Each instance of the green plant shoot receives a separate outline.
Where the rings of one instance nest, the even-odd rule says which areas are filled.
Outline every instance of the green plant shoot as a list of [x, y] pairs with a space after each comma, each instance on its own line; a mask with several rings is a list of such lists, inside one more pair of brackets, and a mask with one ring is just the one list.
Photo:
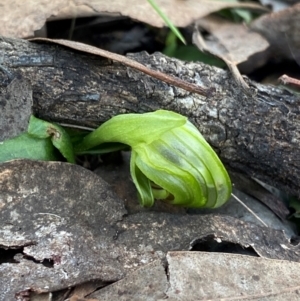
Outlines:
[[155, 199], [165, 200], [173, 204], [188, 207], [200, 207], [215, 208], [221, 206], [229, 199], [231, 192], [231, 182], [227, 172], [217, 155], [192, 123], [188, 121], [186, 117], [170, 111], [160, 110], [155, 112], [142, 114], [127, 114], [115, 116], [91, 133], [85, 136], [79, 135], [71, 139], [67, 132], [61, 126], [44, 121], [32, 116], [29, 123], [28, 132], [0, 144], [0, 162], [20, 158], [27, 158], [41, 160], [56, 160], [54, 147], [59, 150], [68, 162], [75, 163], [75, 154], [101, 153], [116, 150], [125, 149], [130, 146], [132, 152], [130, 166], [131, 175], [138, 192], [141, 205], [149, 207], [153, 205]]
[[180, 32], [177, 28], [167, 16], [168, 15], [164, 14], [160, 8], [155, 1], [156, 0], [148, 0], [149, 3], [158, 14], [163, 20], [173, 33], [177, 36], [179, 40], [181, 40], [183, 44], [186, 44], [186, 42], [184, 38]]
[[221, 206], [229, 199], [231, 192], [231, 182], [227, 172], [217, 155], [192, 123], [185, 117], [176, 113], [164, 110], [159, 110], [155, 112], [142, 114], [128, 114], [115, 116], [84, 138], [82, 142], [75, 146], [75, 152], [82, 153], [103, 143], [116, 142], [131, 146], [132, 152], [130, 166], [132, 178], [138, 191], [141, 204], [148, 207], [153, 205], [155, 199], [163, 199], [173, 204], [188, 207], [202, 207], [215, 208]]
[[75, 163], [75, 158], [72, 143], [70, 137], [62, 127], [37, 118], [31, 115], [29, 122], [27, 134], [26, 132], [14, 138], [6, 140], [0, 143], [0, 162], [16, 159], [24, 159], [43, 160], [48, 161], [57, 160], [59, 156], [56, 155], [55, 148], [71, 163]]
[[64, 128], [56, 124], [50, 123], [46, 121], [37, 118], [31, 115], [28, 128], [28, 134], [33, 137], [43, 139], [50, 138], [53, 144], [70, 163], [75, 163], [75, 157], [71, 140]]
[[20, 135], [11, 139], [6, 140], [0, 143], [0, 162], [8, 161], [15, 159], [31, 159], [49, 161], [56, 160], [56, 157], [54, 153], [54, 147], [50, 139], [51, 138], [44, 139], [40, 139], [33, 137], [27, 133], [24, 133]]

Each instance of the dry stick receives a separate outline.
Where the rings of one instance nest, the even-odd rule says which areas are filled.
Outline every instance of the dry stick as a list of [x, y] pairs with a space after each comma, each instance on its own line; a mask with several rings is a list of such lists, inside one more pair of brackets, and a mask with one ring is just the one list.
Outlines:
[[44, 41], [53, 43], [61, 45], [80, 51], [100, 56], [105, 57], [112, 60], [117, 61], [126, 65], [142, 72], [150, 76], [190, 92], [199, 94], [205, 96], [205, 97], [209, 95], [210, 89], [201, 87], [195, 84], [191, 83], [185, 81], [175, 77], [149, 68], [140, 63], [121, 55], [114, 53], [92, 46], [77, 42], [65, 40], [61, 40], [42, 38], [38, 38], [34, 39], [30, 39], [30, 41]]
[[288, 75], [285, 74], [280, 77], [279, 76], [279, 81], [285, 85], [293, 85], [298, 87], [299, 89], [300, 85], [300, 80], [298, 79], [293, 78], [288, 76]]
[[[300, 86], [300, 80], [298, 79], [293, 78], [285, 74], [278, 78], [278, 80], [283, 84], [286, 85], [293, 85], [299, 88]], [[291, 54], [296, 63], [299, 65], [298, 61], [294, 54], [294, 51], [292, 51], [288, 38], [286, 32], [285, 34], [285, 38]]]
[[65, 127], [79, 129], [81, 130], [92, 131], [96, 130], [96, 128], [94, 128], [82, 126], [71, 124], [56, 122], [58, 125]]
[[243, 206], [257, 219], [266, 227], [268, 227], [268, 225], [253, 212], [255, 211], [253, 211], [240, 200], [237, 196], [232, 193], [231, 192], [231, 196]]

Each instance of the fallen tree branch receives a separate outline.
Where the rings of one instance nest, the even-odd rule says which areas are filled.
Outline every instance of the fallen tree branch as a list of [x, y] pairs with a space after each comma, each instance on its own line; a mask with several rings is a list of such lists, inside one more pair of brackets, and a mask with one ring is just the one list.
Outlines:
[[[95, 127], [115, 115], [132, 112], [144, 112], [153, 111], [161, 108], [178, 112], [189, 117], [217, 152], [227, 167], [246, 173], [290, 193], [300, 196], [300, 126], [299, 113], [300, 98], [287, 91], [271, 86], [266, 86], [255, 83], [245, 78], [251, 90], [246, 93], [235, 82], [229, 72], [198, 63], [187, 63], [166, 57], [159, 53], [150, 56], [144, 52], [128, 56], [152, 69], [174, 76], [202, 87], [207, 87], [211, 90], [209, 97], [189, 92], [165, 83], [120, 63], [56, 45], [44, 43], [40, 44], [22, 40], [1, 38], [0, 43], [1, 64], [11, 75], [23, 77], [31, 83], [33, 91], [33, 108], [36, 116], [52, 121]], [[6, 75], [0, 72], [0, 84], [4, 85], [3, 79]]]
[[172, 76], [162, 72], [151, 69], [136, 61], [125, 56], [114, 53], [95, 47], [85, 44], [73, 41], [65, 40], [58, 40], [42, 38], [38, 38], [34, 39], [31, 39], [31, 41], [40, 41], [54, 43], [87, 53], [92, 54], [106, 58], [126, 65], [142, 72], [152, 77], [188, 91], [193, 93], [197, 93], [204, 96], [208, 96], [210, 91], [193, 83], [189, 83], [177, 77]]

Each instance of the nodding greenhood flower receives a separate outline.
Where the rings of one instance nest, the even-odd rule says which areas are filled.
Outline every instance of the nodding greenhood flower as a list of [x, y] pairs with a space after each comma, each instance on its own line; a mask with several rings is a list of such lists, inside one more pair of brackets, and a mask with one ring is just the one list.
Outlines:
[[176, 113], [164, 110], [159, 110], [155, 112], [142, 114], [128, 114], [115, 116], [90, 134], [86, 136], [81, 144], [77, 146], [77, 151], [83, 151], [105, 142], [120, 142], [132, 147], [131, 164], [131, 175], [139, 194], [140, 202], [143, 206], [152, 206], [155, 199], [162, 199], [174, 204], [189, 207], [204, 207], [213, 208], [221, 206], [229, 199], [231, 192], [231, 182], [227, 172], [217, 155], [192, 123], [188, 121], [186, 117]]

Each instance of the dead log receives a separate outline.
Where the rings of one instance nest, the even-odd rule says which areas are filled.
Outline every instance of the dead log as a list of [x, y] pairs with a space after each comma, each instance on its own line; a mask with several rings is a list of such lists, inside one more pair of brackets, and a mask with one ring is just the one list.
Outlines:
[[246, 92], [238, 86], [229, 72], [199, 63], [188, 63], [166, 57], [158, 52], [153, 55], [142, 53], [128, 55], [133, 59], [151, 68], [177, 77], [210, 89], [209, 97], [201, 96], [167, 84], [120, 63], [56, 45], [45, 43], [36, 43], [15, 39], [1, 38], [0, 43], [0, 63], [3, 67], [0, 73], [0, 91], [15, 77], [22, 77], [32, 85], [33, 95], [33, 109], [36, 116], [52, 121], [96, 127], [114, 115], [135, 112], [139, 113], [157, 110], [161, 108], [178, 112], [189, 117], [217, 152], [227, 167], [255, 177], [295, 195], [300, 196], [300, 138], [299, 97], [286, 90], [271, 86], [260, 85], [245, 78], [251, 88]]

